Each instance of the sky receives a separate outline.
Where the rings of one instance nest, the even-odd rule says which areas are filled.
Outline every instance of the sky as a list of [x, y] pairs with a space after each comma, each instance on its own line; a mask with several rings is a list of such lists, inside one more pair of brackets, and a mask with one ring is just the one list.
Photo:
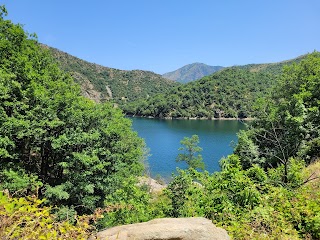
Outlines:
[[40, 42], [56, 48], [82, 59], [108, 67], [126, 70], [138, 69], [151, 71], [161, 74], [175, 70], [187, 64], [199, 62], [214, 66], [229, 66], [256, 63], [264, 63], [277, 62], [293, 58], [316, 50], [320, 52], [320, 0], [185, 0], [56, 0], [0, 0], [0, 5], [5, 5], [9, 14], [6, 18], [16, 23], [23, 24], [26, 31], [30, 33], [36, 33]]

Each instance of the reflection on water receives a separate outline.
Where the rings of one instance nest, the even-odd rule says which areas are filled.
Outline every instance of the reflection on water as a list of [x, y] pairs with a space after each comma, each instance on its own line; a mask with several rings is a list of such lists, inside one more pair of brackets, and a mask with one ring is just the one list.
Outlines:
[[160, 175], [165, 179], [169, 179], [175, 171], [176, 167], [185, 168], [186, 164], [181, 162], [177, 163], [175, 160], [179, 152], [180, 142], [184, 137], [190, 137], [195, 134], [199, 136], [200, 141], [199, 146], [203, 148], [202, 155], [208, 171], [213, 172], [219, 170], [219, 159], [232, 153], [232, 148], [231, 143], [237, 141], [236, 133], [241, 129], [245, 129], [245, 125], [239, 121], [233, 120], [167, 120], [157, 119], [131, 118], [133, 122], [133, 129], [138, 132], [139, 136], [144, 138], [151, 155], [148, 160], [149, 169], [152, 177]]

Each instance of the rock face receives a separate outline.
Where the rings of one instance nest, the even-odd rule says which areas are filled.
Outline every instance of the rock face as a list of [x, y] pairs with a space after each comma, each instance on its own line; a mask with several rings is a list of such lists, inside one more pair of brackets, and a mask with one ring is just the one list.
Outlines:
[[167, 186], [166, 184], [162, 184], [157, 181], [156, 180], [149, 177], [139, 177], [138, 187], [139, 186], [146, 185], [149, 189], [149, 191], [154, 193], [161, 192]]
[[169, 218], [155, 219], [148, 222], [114, 227], [100, 232], [94, 237], [90, 239], [113, 240], [229, 240], [230, 238], [225, 230], [221, 228], [217, 227], [208, 219], [199, 217], [200, 218]]

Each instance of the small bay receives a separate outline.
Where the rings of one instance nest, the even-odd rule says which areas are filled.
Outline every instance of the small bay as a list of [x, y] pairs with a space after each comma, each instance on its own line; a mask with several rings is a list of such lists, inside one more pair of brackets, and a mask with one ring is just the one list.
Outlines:
[[181, 162], [176, 162], [176, 158], [179, 152], [178, 150], [181, 146], [180, 141], [185, 137], [190, 137], [195, 134], [199, 136], [200, 141], [199, 145], [203, 150], [201, 153], [207, 169], [209, 172], [220, 171], [219, 162], [220, 159], [232, 153], [233, 149], [232, 144], [237, 141], [237, 132], [242, 129], [245, 129], [245, 124], [236, 120], [179, 120], [175, 119], [171, 120], [159, 119], [137, 118], [131, 118], [133, 125], [133, 129], [138, 132], [138, 135], [144, 139], [149, 150], [148, 165], [149, 174], [154, 178], [159, 175], [167, 181], [171, 178], [173, 172], [175, 172], [177, 167], [182, 168], [186, 168], [186, 164]]

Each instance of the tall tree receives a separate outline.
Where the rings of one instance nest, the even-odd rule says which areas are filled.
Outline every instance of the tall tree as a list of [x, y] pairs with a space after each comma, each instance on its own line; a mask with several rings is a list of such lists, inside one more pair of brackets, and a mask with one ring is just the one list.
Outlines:
[[[25, 33], [22, 27], [4, 19], [4, 10], [2, 10], [0, 21], [0, 172], [11, 170], [37, 176], [45, 186], [39, 191], [39, 195], [45, 195], [53, 204], [78, 206], [77, 210], [84, 212], [103, 206], [106, 195], [112, 193], [121, 183], [122, 179], [129, 176], [139, 174], [143, 168], [141, 161], [143, 153], [143, 141], [131, 129], [131, 124], [129, 120], [124, 118], [120, 110], [115, 108], [110, 104], [97, 104], [81, 96], [79, 87], [75, 84], [70, 76], [59, 69], [48, 53], [39, 46], [35, 38]], [[6, 176], [5, 174], [0, 174], [0, 178]]]
[[198, 153], [202, 151], [202, 148], [198, 146], [199, 142], [199, 137], [196, 135], [194, 135], [190, 138], [186, 137], [179, 142], [184, 146], [180, 148], [179, 147], [179, 151], [183, 151], [183, 153], [179, 153], [177, 158], [177, 162], [183, 161], [187, 163], [189, 167], [196, 169], [197, 168], [204, 170], [205, 167], [201, 154]]

